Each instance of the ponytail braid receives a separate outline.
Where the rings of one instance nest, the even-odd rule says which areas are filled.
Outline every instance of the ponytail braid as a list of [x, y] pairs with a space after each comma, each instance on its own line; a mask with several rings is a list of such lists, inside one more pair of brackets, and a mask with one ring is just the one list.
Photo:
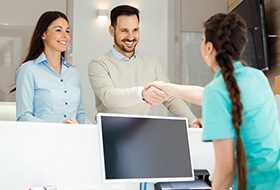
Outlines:
[[232, 116], [232, 122], [234, 127], [237, 134], [237, 156], [238, 178], [238, 190], [246, 190], [247, 173], [247, 169], [246, 154], [243, 142], [241, 138], [240, 132], [240, 128], [242, 121], [242, 115], [243, 105], [241, 102], [241, 92], [234, 76], [234, 71], [233, 60], [240, 60], [240, 57], [244, 50], [247, 42], [247, 28], [245, 23], [241, 17], [235, 13], [223, 14], [220, 13], [212, 17], [204, 24], [205, 30], [206, 41], [211, 41], [213, 45], [217, 52], [216, 59], [218, 63], [228, 91], [232, 104], [231, 112]]
[[240, 131], [240, 126], [242, 122], [242, 113], [243, 107], [240, 96], [241, 93], [236, 80], [234, 76], [234, 67], [232, 63], [232, 56], [234, 55], [235, 49], [231, 43], [231, 35], [232, 31], [236, 28], [237, 24], [236, 18], [230, 15], [220, 24], [220, 29], [217, 33], [219, 37], [220, 45], [219, 43], [220, 48], [217, 50], [217, 54], [216, 59], [221, 69], [221, 73], [225, 81], [227, 89], [228, 89], [232, 104], [232, 110], [231, 108], [232, 117], [232, 121], [237, 134], [237, 154], [238, 176], [238, 190], [246, 190], [246, 179], [247, 169], [246, 154], [243, 142], [241, 138]]

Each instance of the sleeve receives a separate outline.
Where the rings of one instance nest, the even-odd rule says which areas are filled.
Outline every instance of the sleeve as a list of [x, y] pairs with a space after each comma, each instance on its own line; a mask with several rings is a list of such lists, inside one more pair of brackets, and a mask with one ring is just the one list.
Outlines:
[[209, 87], [205, 87], [203, 94], [202, 103], [202, 119], [203, 131], [203, 135], [202, 137], [203, 141], [208, 141], [220, 139], [233, 138], [235, 135], [235, 130], [232, 123], [231, 106], [232, 105], [229, 96], [228, 91], [224, 91], [217, 89]]
[[[174, 97], [172, 97], [167, 100], [168, 101], [163, 102], [164, 106], [168, 109], [168, 111], [174, 115], [174, 116], [185, 117], [188, 119], [189, 124], [197, 120], [196, 116], [194, 115], [184, 100]], [[160, 63], [156, 60], [156, 80], [160, 81], [169, 82], [169, 80]]]
[[138, 88], [140, 87], [124, 88], [115, 88], [114, 84], [111, 78], [110, 77], [110, 72], [108, 68], [104, 62], [100, 59], [95, 59], [89, 63], [88, 69], [89, 79], [93, 90], [95, 94], [106, 107], [110, 109], [117, 109], [129, 107], [137, 104], [142, 103], [141, 102], [138, 97]]
[[79, 72], [77, 78], [78, 82], [80, 91], [80, 99], [77, 111], [76, 120], [77, 120], [79, 124], [92, 124], [92, 121], [86, 116], [84, 107], [82, 99], [83, 95], [82, 97], [82, 90], [81, 85]]
[[197, 118], [192, 112], [184, 100], [178, 98], [172, 97], [171, 98], [163, 103], [165, 106], [169, 111], [171, 113], [175, 116], [184, 117], [186, 117], [188, 119], [188, 123], [191, 124], [195, 121], [197, 120]]
[[22, 65], [22, 66], [18, 68], [16, 75], [16, 113], [17, 121], [21, 121], [40, 122], [44, 122], [44, 121], [36, 117], [34, 117], [33, 111], [34, 91], [35, 87], [34, 83], [34, 79], [32, 74], [29, 70], [27, 65]]

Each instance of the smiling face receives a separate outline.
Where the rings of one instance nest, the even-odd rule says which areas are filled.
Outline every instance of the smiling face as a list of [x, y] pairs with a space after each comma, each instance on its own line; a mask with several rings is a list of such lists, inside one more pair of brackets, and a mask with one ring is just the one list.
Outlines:
[[70, 40], [70, 31], [68, 22], [64, 19], [60, 17], [52, 22], [42, 36], [42, 39], [44, 43], [44, 51], [51, 52], [58, 52], [60, 53], [66, 51], [66, 49]]
[[115, 28], [112, 26], [109, 27], [110, 34], [114, 37], [114, 45], [115, 49], [125, 56], [129, 58], [133, 56], [135, 49], [140, 37], [139, 28], [139, 22], [136, 15], [126, 16], [127, 15], [122, 15], [117, 18], [117, 23]]

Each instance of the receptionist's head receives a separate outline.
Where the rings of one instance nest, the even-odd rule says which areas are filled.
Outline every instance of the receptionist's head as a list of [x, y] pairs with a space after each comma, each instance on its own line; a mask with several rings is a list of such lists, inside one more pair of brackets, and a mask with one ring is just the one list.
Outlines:
[[232, 60], [240, 60], [243, 53], [245, 49], [247, 42], [247, 27], [245, 22], [242, 17], [235, 13], [227, 13], [229, 14], [218, 13], [209, 18], [204, 24], [204, 31], [202, 39], [203, 39], [201, 46], [201, 53], [207, 65], [213, 68], [214, 72], [225, 65], [232, 66]]

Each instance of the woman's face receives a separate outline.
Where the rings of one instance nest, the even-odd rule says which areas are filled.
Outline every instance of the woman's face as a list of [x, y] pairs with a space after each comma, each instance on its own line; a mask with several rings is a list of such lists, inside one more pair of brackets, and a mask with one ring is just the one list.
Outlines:
[[58, 18], [52, 22], [42, 36], [42, 39], [44, 43], [44, 51], [52, 51], [61, 52], [59, 53], [66, 51], [68, 44], [70, 40], [70, 31], [68, 22], [63, 18]]
[[205, 35], [203, 31], [201, 46], [200, 48], [202, 57], [205, 58], [206, 54], [205, 49]]
[[213, 46], [212, 42], [208, 41], [207, 43], [206, 40], [205, 33], [203, 33], [201, 46], [200, 51], [201, 49], [201, 54], [206, 64], [210, 67], [215, 71], [217, 71], [219, 68], [218, 63], [217, 63], [215, 58], [216, 56], [216, 51]]
[[209, 62], [208, 58], [209, 60], [209, 56], [207, 50], [207, 45], [205, 37], [205, 33], [203, 31], [202, 39], [201, 48], [200, 46], [201, 54], [202, 56], [207, 65], [210, 66], [208, 63]]

